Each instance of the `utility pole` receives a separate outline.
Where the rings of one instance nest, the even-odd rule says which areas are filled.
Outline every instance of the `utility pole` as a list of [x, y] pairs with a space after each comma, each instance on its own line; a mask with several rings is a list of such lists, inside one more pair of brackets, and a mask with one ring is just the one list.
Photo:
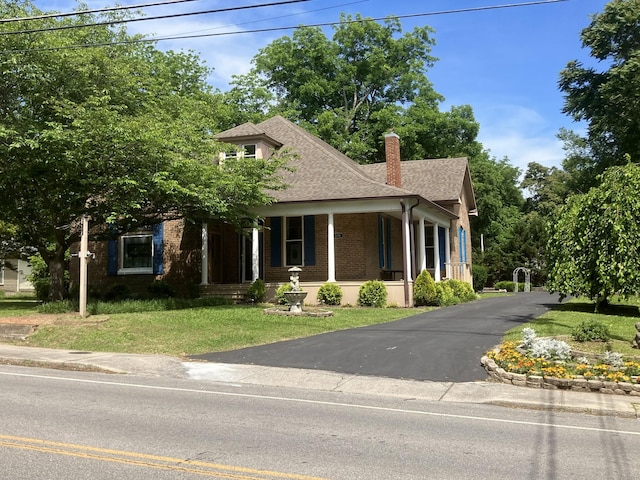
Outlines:
[[81, 241], [80, 250], [78, 255], [79, 259], [79, 312], [81, 317], [84, 318], [87, 316], [87, 294], [88, 272], [88, 261], [90, 257], [93, 258], [93, 254], [88, 251], [89, 217], [84, 214], [81, 221]]

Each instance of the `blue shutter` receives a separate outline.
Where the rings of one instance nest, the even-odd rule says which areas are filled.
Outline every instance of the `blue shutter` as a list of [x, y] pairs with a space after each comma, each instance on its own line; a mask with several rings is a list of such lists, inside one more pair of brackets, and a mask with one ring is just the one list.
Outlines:
[[463, 233], [464, 231], [462, 227], [459, 227], [458, 232], [458, 236], [459, 256], [459, 262], [462, 263], [463, 261]]
[[271, 248], [270, 246], [271, 256], [271, 267], [280, 267], [282, 264], [282, 217], [271, 217], [270, 222], [270, 228], [271, 226], [270, 234]]
[[107, 274], [110, 276], [116, 276], [118, 273], [118, 239], [109, 239], [107, 242]]
[[153, 236], [152, 240], [153, 244], [153, 274], [158, 275], [163, 274], [163, 223], [153, 224]]
[[379, 252], [379, 266], [381, 269], [384, 268], [384, 244], [383, 237], [384, 233], [383, 226], [383, 220], [381, 215], [378, 215], [378, 230]]
[[467, 232], [463, 228], [462, 233], [462, 239], [463, 241], [462, 246], [463, 258], [463, 262], [466, 263], [467, 261]]
[[304, 224], [304, 264], [307, 266], [312, 266], [316, 264], [315, 249], [315, 216], [304, 216], [303, 220]]
[[446, 230], [444, 227], [438, 226], [438, 238], [439, 246], [440, 266], [443, 277], [446, 271], [446, 255], [447, 251], [446, 238]]

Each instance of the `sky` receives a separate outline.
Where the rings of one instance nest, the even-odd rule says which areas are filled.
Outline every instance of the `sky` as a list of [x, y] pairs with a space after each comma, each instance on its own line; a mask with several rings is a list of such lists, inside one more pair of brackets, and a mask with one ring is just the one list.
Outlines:
[[[435, 90], [446, 98], [441, 109], [446, 110], [455, 105], [470, 105], [480, 126], [479, 141], [498, 159], [508, 157], [510, 163], [525, 172], [528, 162], [536, 162], [546, 166], [560, 166], [563, 156], [562, 145], [556, 135], [562, 126], [582, 133], [584, 125], [574, 123], [570, 117], [562, 113], [563, 97], [557, 86], [560, 71], [573, 59], [599, 68], [580, 41], [580, 32], [591, 23], [591, 15], [603, 11], [607, 0], [549, 0], [545, 3], [526, 5], [536, 0], [309, 0], [289, 4], [131, 23], [128, 28], [131, 33], [154, 34], [158, 37], [177, 35], [210, 35], [199, 38], [160, 41], [156, 47], [165, 50], [194, 50], [213, 71], [209, 83], [225, 92], [232, 76], [247, 73], [251, 67], [251, 60], [259, 50], [278, 38], [291, 35], [292, 29], [264, 32], [254, 30], [337, 22], [341, 12], [373, 18], [419, 14], [429, 14], [401, 19], [403, 33], [427, 25], [433, 28], [435, 43], [431, 54], [439, 59], [426, 73]], [[147, 16], [193, 12], [278, 2], [283, 0], [199, 0], [144, 9]], [[72, 0], [34, 0], [34, 4], [42, 10], [71, 11], [78, 5]], [[115, 5], [117, 0], [90, 0], [85, 2], [91, 9]], [[119, 5], [154, 3], [162, 0], [118, 0]], [[328, 37], [333, 35], [332, 26], [322, 27]], [[243, 34], [224, 34], [239, 31]]]

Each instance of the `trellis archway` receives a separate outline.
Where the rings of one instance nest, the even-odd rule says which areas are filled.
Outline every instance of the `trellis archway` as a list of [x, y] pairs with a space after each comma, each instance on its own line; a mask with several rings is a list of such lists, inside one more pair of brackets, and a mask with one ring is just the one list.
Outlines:
[[514, 292], [518, 292], [519, 288], [518, 279], [520, 273], [523, 272], [525, 281], [524, 284], [524, 292], [531, 292], [531, 270], [527, 268], [523, 267], [517, 267], [513, 272]]

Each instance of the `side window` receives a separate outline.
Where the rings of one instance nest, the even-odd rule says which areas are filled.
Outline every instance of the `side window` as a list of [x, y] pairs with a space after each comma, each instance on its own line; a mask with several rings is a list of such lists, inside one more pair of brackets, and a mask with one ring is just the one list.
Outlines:
[[391, 223], [389, 218], [380, 215], [378, 218], [379, 248], [379, 265], [381, 269], [392, 269], [392, 258], [391, 251], [392, 253], [391, 240]]
[[121, 251], [119, 270], [125, 273], [152, 273], [153, 267], [153, 235], [151, 231], [126, 234], [120, 237], [120, 253]]
[[287, 266], [303, 266], [303, 221], [302, 217], [287, 217], [285, 223], [285, 260]]

